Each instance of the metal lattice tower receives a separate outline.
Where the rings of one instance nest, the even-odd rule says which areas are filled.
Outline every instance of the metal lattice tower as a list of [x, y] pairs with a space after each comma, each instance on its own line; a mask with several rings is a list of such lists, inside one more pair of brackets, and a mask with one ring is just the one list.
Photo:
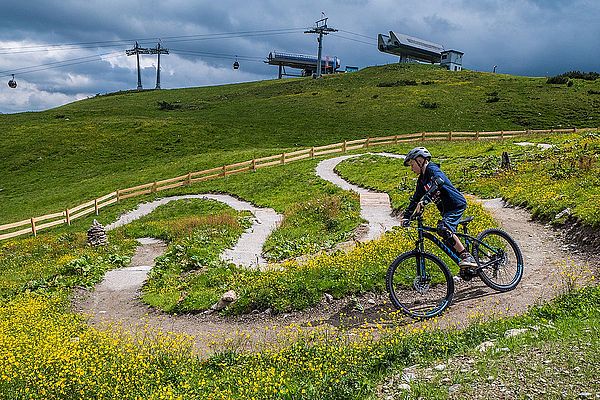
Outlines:
[[321, 61], [322, 57], [322, 46], [323, 36], [328, 34], [332, 32], [336, 32], [339, 30], [327, 27], [327, 22], [328, 18], [326, 17], [315, 22], [315, 28], [305, 31], [304, 33], [314, 34], [318, 34], [319, 36], [317, 40], [318, 42], [317, 70], [316, 77], [319, 78], [321, 77], [322, 69]]
[[160, 55], [163, 54], [169, 54], [169, 50], [165, 48], [162, 48], [160, 43], [161, 42], [157, 43], [157, 47], [153, 49], [150, 49], [150, 54], [157, 54], [158, 59], [157, 68], [157, 72], [156, 85], [155, 89], [160, 89]]
[[151, 54], [151, 49], [145, 48], [140, 47], [137, 41], [136, 41], [133, 49], [127, 50], [126, 51], [127, 56], [136, 55], [137, 61], [137, 75], [138, 79], [137, 86], [137, 90], [142, 90], [141, 76], [140, 69], [139, 54]]

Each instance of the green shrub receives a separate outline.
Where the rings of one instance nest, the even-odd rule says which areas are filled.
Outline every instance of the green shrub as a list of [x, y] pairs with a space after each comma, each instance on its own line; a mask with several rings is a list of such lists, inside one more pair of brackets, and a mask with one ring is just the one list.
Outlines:
[[569, 82], [569, 78], [565, 76], [559, 76], [556, 76], [548, 78], [546, 82], [548, 84], [566, 84]]
[[415, 86], [419, 84], [414, 80], [398, 80], [394, 82], [382, 82], [377, 84], [377, 87], [389, 87], [408, 86]]
[[439, 108], [439, 103], [435, 102], [431, 102], [423, 100], [420, 102], [420, 106], [426, 109], [435, 109]]
[[179, 109], [182, 107], [181, 104], [177, 103], [170, 103], [166, 101], [159, 101], [157, 102], [159, 110], [172, 110]]
[[599, 78], [600, 74], [596, 72], [589, 72], [573, 71], [569, 71], [558, 76], [560, 76], [565, 77], [573, 79], [578, 79], [589, 80], [593, 81]]

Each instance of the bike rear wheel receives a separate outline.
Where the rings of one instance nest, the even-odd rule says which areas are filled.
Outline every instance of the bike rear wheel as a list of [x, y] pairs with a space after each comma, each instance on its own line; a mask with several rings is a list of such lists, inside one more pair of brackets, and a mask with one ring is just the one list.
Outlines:
[[477, 237], [478, 241], [475, 242], [473, 248], [473, 255], [478, 264], [479, 276], [486, 285], [495, 290], [504, 292], [514, 289], [521, 280], [523, 273], [523, 259], [521, 251], [516, 242], [505, 232], [499, 229], [492, 228], [481, 232]]
[[392, 304], [398, 309], [413, 318], [421, 319], [434, 317], [440, 314], [451, 304], [454, 293], [454, 282], [451, 273], [445, 263], [433, 254], [412, 251], [402, 254], [394, 260], [388, 269], [386, 276], [386, 284]]

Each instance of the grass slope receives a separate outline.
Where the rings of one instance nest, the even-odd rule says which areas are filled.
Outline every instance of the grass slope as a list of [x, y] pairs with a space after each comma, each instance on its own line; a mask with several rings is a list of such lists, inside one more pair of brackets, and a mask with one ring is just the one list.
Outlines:
[[[218, 165], [276, 153], [288, 148], [325, 144], [347, 139], [424, 130], [485, 130], [571, 126], [597, 126], [600, 122], [600, 96], [593, 94], [600, 90], [600, 81], [574, 80], [573, 86], [545, 84], [545, 78], [529, 78], [467, 71], [451, 72], [432, 66], [394, 64], [369, 68], [354, 74], [330, 76], [321, 80], [303, 79], [276, 80], [205, 88], [135, 92], [95, 97], [44, 112], [0, 115], [0, 201], [0, 224], [76, 205], [82, 201], [116, 189]], [[159, 103], [170, 105], [172, 110], [161, 109]], [[438, 108], [429, 108], [435, 102]]]

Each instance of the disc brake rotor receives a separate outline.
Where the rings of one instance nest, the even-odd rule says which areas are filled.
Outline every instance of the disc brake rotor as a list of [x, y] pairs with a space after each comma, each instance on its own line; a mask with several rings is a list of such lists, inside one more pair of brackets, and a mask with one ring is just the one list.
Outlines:
[[413, 282], [413, 285], [416, 291], [420, 294], [424, 294], [429, 290], [430, 286], [429, 279], [418, 276], [416, 276]]

